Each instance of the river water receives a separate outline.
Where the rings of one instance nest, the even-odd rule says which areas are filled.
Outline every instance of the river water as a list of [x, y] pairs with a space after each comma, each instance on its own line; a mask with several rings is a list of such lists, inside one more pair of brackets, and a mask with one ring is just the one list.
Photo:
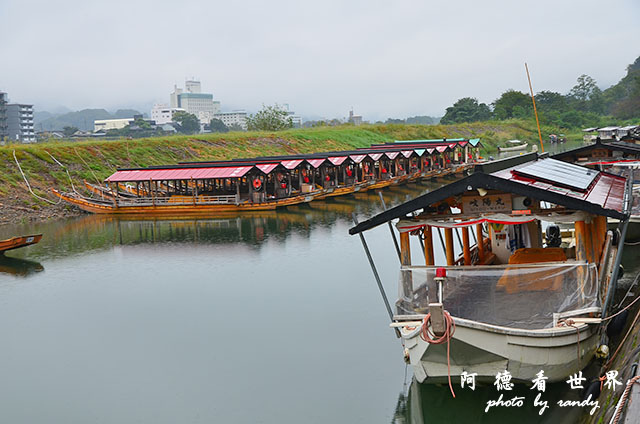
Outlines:
[[[216, 219], [131, 220], [92, 216], [40, 224], [0, 227], [0, 240], [18, 234], [42, 232], [45, 238], [37, 245], [8, 253], [0, 262], [0, 421], [10, 423], [206, 423], [449, 422], [500, 422], [510, 418], [526, 422], [571, 422], [579, 410], [548, 410], [541, 420], [533, 407], [484, 412], [486, 401], [499, 396], [491, 387], [463, 391], [456, 380], [458, 399], [452, 399], [448, 387], [411, 384], [411, 370], [404, 367], [401, 344], [395, 337], [358, 237], [348, 236], [353, 211], [362, 220], [380, 211], [378, 193], [363, 193], [276, 211]], [[396, 299], [398, 260], [387, 227], [382, 226], [365, 233], [391, 302]], [[396, 205], [441, 185], [443, 181], [408, 185], [382, 191], [388, 205]], [[578, 394], [568, 393], [564, 384], [550, 387], [548, 399], [578, 398]], [[531, 390], [519, 388], [532, 404]], [[412, 246], [418, 264], [419, 247]]]

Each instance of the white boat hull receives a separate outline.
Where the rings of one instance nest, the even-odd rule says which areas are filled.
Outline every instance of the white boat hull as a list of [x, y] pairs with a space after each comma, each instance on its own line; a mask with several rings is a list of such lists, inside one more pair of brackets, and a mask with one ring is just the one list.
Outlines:
[[[541, 369], [550, 382], [562, 381], [572, 374], [585, 368], [594, 355], [598, 344], [597, 327], [578, 323], [580, 352], [578, 355], [578, 331], [572, 327], [560, 327], [537, 330], [523, 330], [490, 325], [453, 317], [457, 327], [450, 343], [450, 376], [457, 380], [462, 372], [477, 373], [476, 382], [493, 382], [499, 372], [509, 371], [515, 381], [530, 382]], [[402, 327], [401, 333], [405, 347], [408, 351], [415, 377], [419, 382], [440, 383], [446, 381], [449, 374], [447, 364], [447, 344], [429, 344], [420, 337], [420, 327], [413, 329]]]
[[498, 151], [501, 152], [521, 151], [526, 150], [528, 146], [528, 143], [525, 143], [525, 144], [517, 146], [507, 147], [498, 147]]

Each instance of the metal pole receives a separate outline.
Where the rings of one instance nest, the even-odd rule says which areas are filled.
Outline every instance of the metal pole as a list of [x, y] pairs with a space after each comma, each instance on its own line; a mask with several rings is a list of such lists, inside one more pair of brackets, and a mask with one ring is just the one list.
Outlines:
[[[377, 283], [380, 293], [382, 297], [388, 314], [391, 322], [394, 322], [393, 313], [380, 278], [376, 268], [367, 244], [362, 232], [359, 233], [360, 239], [368, 259], [371, 268]], [[352, 213], [352, 217], [354, 225], [358, 226], [358, 221], [355, 213], [356, 212]], [[400, 337], [400, 331], [396, 328], [395, 330], [397, 337]]]
[[459, 231], [459, 228], [455, 228], [455, 233], [460, 246], [462, 247], [463, 245]]
[[446, 251], [446, 247], [444, 241], [441, 231], [441, 228], [436, 226], [437, 230], [441, 244], [442, 248], [443, 253], [444, 252]]
[[[606, 317], [608, 312], [608, 308], [616, 289], [619, 269], [622, 258], [622, 253], [626, 236], [629, 220], [628, 216], [627, 219], [620, 222], [619, 227], [621, 230], [621, 235], [619, 240], [615, 263], [612, 272], [610, 283], [608, 288], [605, 302], [602, 309], [602, 318]], [[633, 198], [632, 193], [632, 179], [627, 179], [627, 206], [625, 210], [627, 214], [630, 212]]]
[[[401, 262], [401, 253], [399, 245], [390, 220], [389, 222], [388, 220], [388, 225], [394, 244], [398, 257], [398, 258]], [[386, 204], [384, 200], [382, 192], [378, 192], [379, 195], [383, 209], [385, 212], [387, 209]]]

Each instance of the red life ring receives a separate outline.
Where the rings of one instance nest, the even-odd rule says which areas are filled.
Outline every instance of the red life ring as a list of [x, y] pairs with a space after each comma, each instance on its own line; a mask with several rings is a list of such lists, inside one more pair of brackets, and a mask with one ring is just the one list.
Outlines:
[[257, 191], [261, 190], [262, 186], [262, 181], [258, 178], [257, 178], [253, 180], [253, 188]]

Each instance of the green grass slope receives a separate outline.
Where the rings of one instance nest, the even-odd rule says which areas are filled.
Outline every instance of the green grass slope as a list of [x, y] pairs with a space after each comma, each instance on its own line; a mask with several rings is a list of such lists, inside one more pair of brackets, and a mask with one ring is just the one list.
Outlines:
[[[497, 145], [503, 144], [506, 140], [515, 138], [533, 143], [538, 137], [534, 121], [515, 121], [484, 122], [450, 125], [376, 125], [329, 127], [294, 129], [274, 133], [264, 132], [244, 132], [127, 140], [94, 140], [67, 142], [56, 141], [27, 145], [12, 145], [0, 146], [0, 204], [4, 206], [18, 206], [22, 209], [39, 209], [49, 205], [30, 195], [14, 159], [14, 152], [33, 189], [38, 195], [55, 200], [50, 193], [51, 187], [67, 191], [71, 189], [71, 181], [79, 191], [83, 179], [93, 182], [101, 181], [110, 175], [119, 167], [142, 167], [152, 165], [172, 164], [182, 161], [191, 161], [235, 158], [350, 149], [368, 146], [372, 144], [397, 140], [439, 138], [481, 138], [487, 153], [495, 152]], [[560, 132], [554, 128], [543, 128], [543, 139], [551, 132]], [[579, 139], [581, 134], [569, 134], [570, 139]]]

